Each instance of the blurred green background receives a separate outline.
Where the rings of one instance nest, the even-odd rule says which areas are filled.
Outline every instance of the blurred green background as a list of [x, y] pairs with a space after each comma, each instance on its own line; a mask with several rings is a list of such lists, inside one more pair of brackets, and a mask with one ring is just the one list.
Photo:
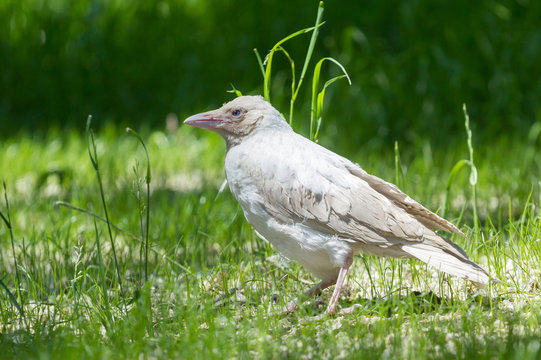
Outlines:
[[[262, 93], [262, 78], [252, 49], [257, 47], [263, 57], [278, 40], [295, 31], [313, 25], [318, 1], [234, 0], [230, 1], [186, 0], [142, 1], [120, 0], [2, 0], [0, 6], [0, 138], [22, 131], [43, 131], [52, 126], [83, 128], [88, 114], [93, 114], [96, 126], [112, 122], [133, 127], [164, 128], [167, 113], [175, 113], [182, 119], [189, 114], [218, 106], [233, 97], [225, 92], [232, 84], [244, 93]], [[348, 134], [346, 144], [337, 144], [338, 149], [372, 141], [382, 144], [395, 140], [407, 144], [422, 138], [437, 146], [458, 137], [464, 139], [462, 103], [467, 103], [476, 140], [486, 142], [499, 135], [524, 136], [541, 115], [541, 2], [529, 0], [509, 0], [449, 1], [437, 0], [387, 1], [326, 1], [324, 20], [314, 57], [331, 56], [340, 61], [350, 73], [353, 85], [337, 82], [328, 93], [322, 136], [338, 140], [338, 134]], [[271, 96], [276, 107], [287, 115], [290, 86], [288, 64], [282, 58], [276, 62]], [[309, 39], [309, 34], [285, 44], [300, 71]], [[296, 110], [298, 120], [304, 116], [308, 125], [311, 70]], [[327, 67], [326, 76], [336, 75], [335, 68]]]

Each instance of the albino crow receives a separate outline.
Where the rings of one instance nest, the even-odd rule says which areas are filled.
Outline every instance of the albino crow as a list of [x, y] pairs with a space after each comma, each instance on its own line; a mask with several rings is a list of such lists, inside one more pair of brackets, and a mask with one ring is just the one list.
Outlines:
[[425, 208], [393, 185], [365, 172], [360, 166], [295, 133], [277, 110], [260, 96], [241, 96], [215, 110], [191, 116], [185, 120], [185, 124], [214, 131], [226, 140], [225, 174], [231, 191], [240, 204], [248, 221], [262, 237], [272, 243], [275, 248], [288, 258], [297, 261], [322, 281], [307, 292], [313, 294], [336, 283], [335, 289], [326, 311], [330, 315], [334, 314], [342, 285], [355, 253], [360, 252], [381, 256], [416, 258], [448, 274], [464, 278], [480, 285], [488, 283], [488, 274], [478, 265], [470, 261], [462, 249], [433, 230], [440, 230], [465, 236], [456, 226]]

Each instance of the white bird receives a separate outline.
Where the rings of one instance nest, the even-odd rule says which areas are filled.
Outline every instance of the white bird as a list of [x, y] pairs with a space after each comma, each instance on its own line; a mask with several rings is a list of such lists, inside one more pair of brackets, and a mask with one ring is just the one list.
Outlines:
[[355, 253], [362, 252], [374, 255], [418, 259], [446, 273], [460, 277], [481, 285], [488, 283], [488, 273], [470, 260], [461, 248], [433, 230], [440, 230], [465, 236], [456, 226], [425, 208], [393, 185], [365, 172], [360, 166], [294, 132], [277, 110], [260, 96], [241, 96], [215, 110], [191, 116], [185, 120], [185, 124], [214, 131], [226, 140], [225, 174], [231, 191], [240, 204], [247, 220], [258, 233], [286, 257], [297, 261], [322, 281], [306, 293], [313, 294], [335, 284], [335, 288], [326, 311], [329, 316], [335, 314], [340, 291]]

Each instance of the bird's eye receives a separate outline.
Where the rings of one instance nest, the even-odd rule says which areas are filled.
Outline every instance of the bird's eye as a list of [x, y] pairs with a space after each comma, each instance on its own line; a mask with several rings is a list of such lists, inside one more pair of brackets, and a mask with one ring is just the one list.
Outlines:
[[232, 111], [232, 115], [236, 117], [240, 115], [241, 113], [242, 112], [238, 109]]

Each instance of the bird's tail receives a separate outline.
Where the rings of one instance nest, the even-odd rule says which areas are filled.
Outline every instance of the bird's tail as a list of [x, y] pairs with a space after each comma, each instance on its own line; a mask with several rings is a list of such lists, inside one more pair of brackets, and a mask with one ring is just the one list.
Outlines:
[[[475, 263], [469, 260], [463, 251], [447, 251], [439, 247], [426, 243], [416, 243], [403, 246], [401, 249], [413, 257], [424, 262], [433, 267], [448, 274], [463, 278], [472, 282], [479, 287], [484, 287], [489, 281], [489, 275], [485, 270]], [[457, 248], [456, 244], [452, 244]]]

